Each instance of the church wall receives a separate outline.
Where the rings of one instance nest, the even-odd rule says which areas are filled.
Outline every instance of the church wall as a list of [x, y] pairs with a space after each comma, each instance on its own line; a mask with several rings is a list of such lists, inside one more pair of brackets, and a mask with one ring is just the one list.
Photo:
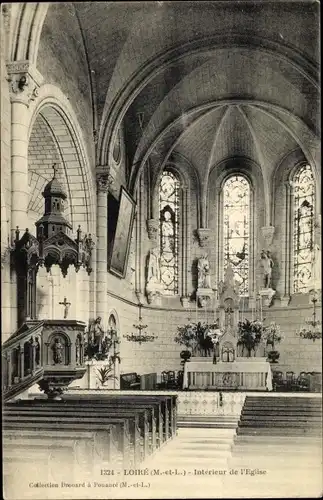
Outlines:
[[2, 340], [5, 340], [11, 331], [12, 321], [15, 312], [16, 300], [13, 290], [13, 285], [11, 282], [14, 278], [10, 276], [9, 253], [3, 253], [10, 243], [11, 237], [10, 231], [11, 225], [11, 107], [5, 57], [7, 44], [7, 30], [5, 26], [3, 13], [1, 13], [1, 52], [0, 56], [1, 60], [1, 90], [0, 94], [1, 104], [1, 132], [0, 136], [1, 146], [1, 243], [1, 259], [2, 263], [1, 274], [1, 324]]
[[[175, 343], [174, 338], [177, 332], [177, 327], [185, 324], [189, 321], [204, 321], [206, 317], [205, 311], [200, 308], [196, 311], [194, 302], [189, 311], [184, 309], [178, 304], [177, 308], [167, 308], [143, 307], [142, 312], [143, 323], [147, 325], [146, 334], [153, 334], [158, 337], [155, 341], [140, 344], [128, 341], [122, 336], [136, 331], [132, 324], [138, 324], [138, 308], [136, 304], [125, 301], [120, 298], [108, 296], [108, 310], [115, 310], [119, 318], [121, 339], [120, 350], [121, 362], [120, 369], [121, 373], [135, 372], [142, 374], [155, 372], [160, 373], [164, 370], [181, 370], [180, 351], [186, 348]], [[283, 336], [283, 341], [275, 347], [280, 353], [279, 363], [272, 364], [272, 370], [293, 371], [297, 375], [302, 371], [321, 371], [321, 363], [322, 347], [321, 342], [300, 338], [297, 333], [303, 323], [312, 313], [312, 308], [304, 301], [304, 297], [298, 297], [291, 306], [286, 308], [272, 307], [264, 310], [263, 314], [267, 325], [273, 320], [279, 325]], [[213, 320], [213, 312], [208, 310], [208, 321]], [[245, 312], [244, 317], [251, 319], [251, 310]], [[318, 316], [322, 313], [319, 309]]]
[[74, 109], [87, 141], [86, 147], [90, 159], [94, 160], [93, 125], [93, 121], [91, 89], [89, 75], [89, 69], [81, 33], [72, 4], [59, 4], [51, 3], [42, 30], [39, 47], [37, 62], [37, 67], [47, 83], [57, 85], [68, 98]]

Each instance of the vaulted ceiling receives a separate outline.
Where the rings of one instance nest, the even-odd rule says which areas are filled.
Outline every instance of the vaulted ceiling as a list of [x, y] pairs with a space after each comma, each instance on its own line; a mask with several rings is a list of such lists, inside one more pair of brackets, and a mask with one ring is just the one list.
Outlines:
[[[319, 155], [319, 87], [318, 83], [319, 39], [318, 4], [314, 2], [262, 1], [176, 2], [91, 2], [68, 4], [51, 4], [47, 16], [64, 15], [64, 10], [72, 12], [79, 26], [86, 51], [99, 134], [98, 153], [99, 161], [108, 161], [119, 126], [123, 126], [129, 163], [132, 167], [133, 182], [140, 167], [149, 157], [157, 168], [163, 164], [173, 151], [185, 156], [203, 178], [219, 162], [233, 156], [246, 156], [270, 172], [288, 152], [300, 147], [306, 156], [316, 161]], [[66, 21], [64, 31], [70, 29]]]

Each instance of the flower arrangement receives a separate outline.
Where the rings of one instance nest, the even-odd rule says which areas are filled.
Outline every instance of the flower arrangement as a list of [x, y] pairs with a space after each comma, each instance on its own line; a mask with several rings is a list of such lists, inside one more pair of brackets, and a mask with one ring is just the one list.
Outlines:
[[275, 344], [280, 343], [283, 339], [283, 337], [281, 333], [280, 326], [275, 323], [276, 322], [271, 322], [268, 326], [264, 327], [263, 335], [263, 339], [265, 342], [267, 347], [269, 344], [274, 350]]
[[263, 322], [259, 320], [254, 320], [250, 321], [247, 319], [238, 323], [238, 334], [239, 336], [237, 344], [247, 349], [249, 358], [252, 350], [253, 352], [260, 343], [262, 339], [262, 335], [264, 330]]
[[217, 322], [210, 324], [198, 322], [199, 323], [189, 323], [185, 325], [177, 327], [177, 334], [174, 339], [176, 343], [183, 345], [188, 349], [192, 351], [199, 349], [203, 351], [207, 354], [211, 349], [212, 351], [214, 346], [218, 341], [218, 339], [222, 332], [219, 328]]
[[[263, 323], [263, 321], [257, 320], [259, 319], [250, 321], [246, 319], [244, 321], [238, 323], [238, 331], [239, 337], [238, 344], [247, 349], [249, 357], [251, 355], [251, 351], [255, 351], [255, 350], [260, 343], [264, 343], [266, 346], [272, 346], [272, 353], [275, 349], [275, 345], [283, 340], [283, 337], [281, 333], [280, 326], [273, 322], [266, 326]], [[277, 353], [274, 357], [278, 360], [279, 355], [278, 351], [274, 352]]]

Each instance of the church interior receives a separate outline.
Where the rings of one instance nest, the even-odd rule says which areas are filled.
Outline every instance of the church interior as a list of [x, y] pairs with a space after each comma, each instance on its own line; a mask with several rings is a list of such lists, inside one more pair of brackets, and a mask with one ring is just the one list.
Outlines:
[[5, 499], [181, 498], [302, 497], [322, 494], [321, 161], [320, 148], [319, 3], [311, 0], [233, 0], [195, 2], [197, 1], [5, 3], [1, 7], [1, 309], [4, 487]]

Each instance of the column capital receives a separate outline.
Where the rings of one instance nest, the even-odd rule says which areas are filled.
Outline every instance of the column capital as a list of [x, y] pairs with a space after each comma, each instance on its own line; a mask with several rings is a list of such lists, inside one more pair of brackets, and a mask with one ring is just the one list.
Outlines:
[[206, 228], [198, 228], [196, 231], [200, 247], [204, 248], [208, 246], [210, 235], [210, 229]]
[[109, 166], [97, 166], [96, 169], [97, 192], [108, 192], [108, 191], [112, 184], [114, 180], [111, 170]]
[[44, 81], [43, 77], [36, 68], [36, 67], [27, 60], [25, 61], [16, 61], [7, 63], [7, 70], [11, 101], [13, 103], [17, 102], [29, 106], [30, 102], [35, 100], [38, 95], [38, 90]]

